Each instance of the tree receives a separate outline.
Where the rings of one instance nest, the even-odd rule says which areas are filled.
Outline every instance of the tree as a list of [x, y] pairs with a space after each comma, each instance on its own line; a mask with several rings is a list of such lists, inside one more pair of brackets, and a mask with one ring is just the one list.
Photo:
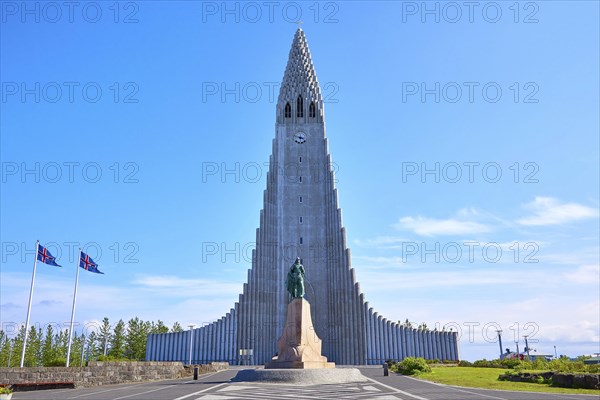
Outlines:
[[24, 337], [25, 327], [24, 325], [20, 328], [16, 337], [12, 341], [12, 346], [10, 356], [10, 367], [17, 367], [20, 365], [21, 355]]
[[413, 328], [413, 324], [408, 320], [408, 317], [405, 322], [403, 322], [405, 323], [400, 325], [402, 325], [406, 328], [410, 328], [409, 329]]
[[[145, 360], [147, 339], [149, 333], [158, 334], [183, 331], [181, 324], [175, 321], [171, 330], [160, 319], [156, 322], [141, 320], [137, 317], [130, 319], [126, 324], [122, 319], [111, 329], [109, 319], [105, 317], [97, 332], [92, 332], [86, 337], [83, 333], [78, 336], [76, 332], [73, 332], [69, 365], [75, 367], [80, 366], [82, 351], [85, 359], [96, 360], [107, 350], [107, 356], [118, 359], [127, 358], [133, 360]], [[28, 332], [28, 341], [23, 365], [30, 367], [39, 366], [54, 366], [65, 365], [69, 336], [69, 329], [63, 329], [55, 324], [48, 324], [44, 329], [31, 326]], [[25, 326], [21, 326], [19, 331], [15, 337], [9, 338], [6, 332], [0, 329], [0, 367], [18, 367], [20, 363], [25, 330]]]
[[163, 333], [167, 333], [169, 332], [169, 328], [168, 327], [164, 325], [163, 321], [159, 320], [158, 321], [155, 325], [153, 321], [152, 324], [151, 331], [150, 333], [160, 334]]
[[126, 350], [125, 354], [127, 358], [141, 361], [145, 360], [147, 337], [151, 329], [151, 323], [142, 321], [137, 316], [128, 321], [126, 340]]
[[172, 332], [182, 332], [183, 330], [183, 329], [179, 322], [175, 322], [172, 329]]
[[38, 358], [40, 354], [41, 344], [41, 330], [39, 336], [35, 326], [32, 325], [29, 331], [27, 345], [26, 349], [24, 362], [24, 366], [29, 367], [36, 367], [40, 365], [41, 359]]
[[74, 367], [81, 366], [81, 359], [82, 351], [85, 351], [85, 337], [83, 333], [78, 337], [77, 332], [74, 332], [73, 335], [69, 362], [69, 366]]
[[41, 361], [43, 366], [48, 366], [55, 358], [55, 350], [53, 341], [54, 337], [52, 325], [48, 323], [46, 330], [45, 337], [42, 344], [42, 357]]
[[87, 358], [89, 360], [97, 360], [101, 353], [99, 349], [100, 349], [98, 343], [98, 335], [93, 330], [88, 336], [87, 344], [86, 348]]
[[109, 320], [107, 317], [103, 317], [102, 325], [99, 330], [98, 336], [99, 346], [101, 347], [103, 356], [108, 354], [108, 348], [111, 338], [111, 328]]
[[113, 332], [111, 336], [110, 345], [109, 356], [117, 358], [123, 358], [125, 353], [125, 334], [126, 336], [125, 328], [125, 324], [123, 320], [119, 320], [115, 326]]
[[62, 358], [66, 361], [66, 356], [68, 349], [69, 332], [68, 329], [63, 330], [59, 329], [58, 333], [55, 336], [55, 348], [56, 358]]
[[7, 367], [11, 348], [11, 340], [6, 334], [3, 330], [0, 330], [0, 368], [3, 367]]

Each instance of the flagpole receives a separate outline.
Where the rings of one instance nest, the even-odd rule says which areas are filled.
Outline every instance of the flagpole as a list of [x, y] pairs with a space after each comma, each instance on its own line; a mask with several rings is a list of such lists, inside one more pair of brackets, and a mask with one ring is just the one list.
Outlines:
[[21, 358], [20, 364], [20, 368], [23, 368], [27, 342], [28, 336], [29, 325], [32, 300], [32, 298], [34, 287], [35, 278], [37, 263], [37, 258], [39, 251], [39, 239], [36, 242], [36, 249], [34, 259], [34, 264], [31, 283], [29, 300], [26, 321]]
[[69, 335], [68, 348], [66, 362], [66, 367], [69, 367], [69, 362], [71, 350], [72, 340], [72, 334], [74, 322], [74, 318], [76, 305], [76, 301], [78, 285], [79, 269], [80, 269], [79, 265], [79, 261], [81, 258], [81, 247], [79, 250], [79, 256], [77, 260], [76, 267], [76, 278], [73, 299], [72, 312], [69, 331]]

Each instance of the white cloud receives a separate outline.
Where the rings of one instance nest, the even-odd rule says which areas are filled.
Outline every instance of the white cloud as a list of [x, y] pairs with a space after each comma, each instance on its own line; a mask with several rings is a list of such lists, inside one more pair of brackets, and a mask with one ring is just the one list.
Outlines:
[[578, 248], [569, 251], [552, 253], [548, 252], [551, 247], [549, 247], [535, 256], [540, 259], [540, 262], [555, 264], [571, 265], [575, 266], [580, 265], [589, 265], [597, 262], [600, 251], [599, 246]]
[[517, 220], [518, 224], [529, 226], [534, 226], [557, 225], [579, 220], [598, 217], [598, 210], [594, 208], [589, 207], [576, 203], [561, 203], [556, 199], [549, 197], [544, 197], [539, 196], [523, 207], [532, 211], [533, 215]]
[[139, 285], [144, 289], [152, 290], [155, 293], [159, 292], [163, 295], [171, 295], [179, 297], [214, 296], [230, 296], [239, 294], [242, 289], [242, 285], [237, 282], [229, 282], [206, 279], [183, 278], [170, 275], [145, 275], [134, 280], [133, 283]]
[[419, 235], [424, 236], [474, 234], [489, 232], [491, 230], [487, 225], [476, 222], [452, 218], [448, 219], [438, 219], [422, 217], [411, 217], [401, 217], [399, 221], [394, 227], [402, 230], [409, 230]]
[[[78, 294], [75, 322], [77, 328], [96, 326], [96, 322], [107, 316], [113, 324], [120, 319], [125, 320], [137, 316], [142, 319], [155, 321], [160, 319], [170, 326], [174, 321], [199, 323], [213, 320], [227, 313], [237, 300], [242, 287], [241, 283], [230, 282], [208, 279], [188, 279], [171, 275], [145, 275], [131, 281], [123, 282], [123, 286], [108, 285], [98, 281], [80, 282]], [[65, 328], [70, 318], [73, 291], [72, 282], [67, 283], [59, 276], [46, 276], [37, 277], [31, 316], [31, 324], [43, 327], [49, 323]], [[24, 323], [29, 293], [30, 277], [28, 273], [3, 273], [0, 290], [2, 301], [0, 308], [0, 329], [7, 329], [15, 324]]]
[[600, 265], [583, 265], [573, 272], [567, 273], [565, 274], [565, 278], [570, 281], [575, 283], [582, 284], [592, 284], [596, 286], [600, 285]]
[[370, 239], [361, 240], [361, 238], [353, 241], [358, 246], [365, 247], [384, 248], [389, 249], [398, 248], [403, 242], [407, 242], [409, 240], [401, 237], [387, 236], [380, 236]]

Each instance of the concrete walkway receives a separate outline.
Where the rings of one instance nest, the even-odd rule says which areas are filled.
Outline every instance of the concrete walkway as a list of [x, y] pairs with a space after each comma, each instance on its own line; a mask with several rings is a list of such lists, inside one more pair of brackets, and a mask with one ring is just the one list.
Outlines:
[[240, 369], [231, 369], [201, 376], [198, 381], [186, 380], [161, 381], [136, 384], [113, 385], [94, 388], [54, 390], [35, 392], [22, 392], [13, 394], [13, 400], [65, 400], [69, 399], [92, 400], [176, 400], [279, 399], [295, 400], [308, 399], [364, 399], [389, 400], [393, 399], [416, 400], [570, 400], [598, 400], [600, 396], [588, 395], [575, 395], [504, 391], [462, 388], [436, 384], [394, 374], [384, 378], [381, 367], [359, 367], [364, 376], [369, 379], [365, 382], [338, 384], [326, 384], [309, 386], [239, 382], [234, 384], [230, 382]]

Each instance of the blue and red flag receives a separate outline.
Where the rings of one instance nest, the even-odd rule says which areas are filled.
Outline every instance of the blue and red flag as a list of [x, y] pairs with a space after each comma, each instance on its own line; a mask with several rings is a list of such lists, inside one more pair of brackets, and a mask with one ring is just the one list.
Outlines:
[[99, 265], [95, 263], [92, 258], [88, 255], [81, 251], [80, 254], [79, 267], [84, 269], [90, 272], [96, 273], [103, 274], [103, 272], [99, 271], [97, 267]]
[[49, 265], [60, 267], [62, 265], [58, 265], [55, 261], [57, 259], [53, 256], [52, 256], [48, 249], [39, 244], [38, 243], [37, 256], [37, 260]]

